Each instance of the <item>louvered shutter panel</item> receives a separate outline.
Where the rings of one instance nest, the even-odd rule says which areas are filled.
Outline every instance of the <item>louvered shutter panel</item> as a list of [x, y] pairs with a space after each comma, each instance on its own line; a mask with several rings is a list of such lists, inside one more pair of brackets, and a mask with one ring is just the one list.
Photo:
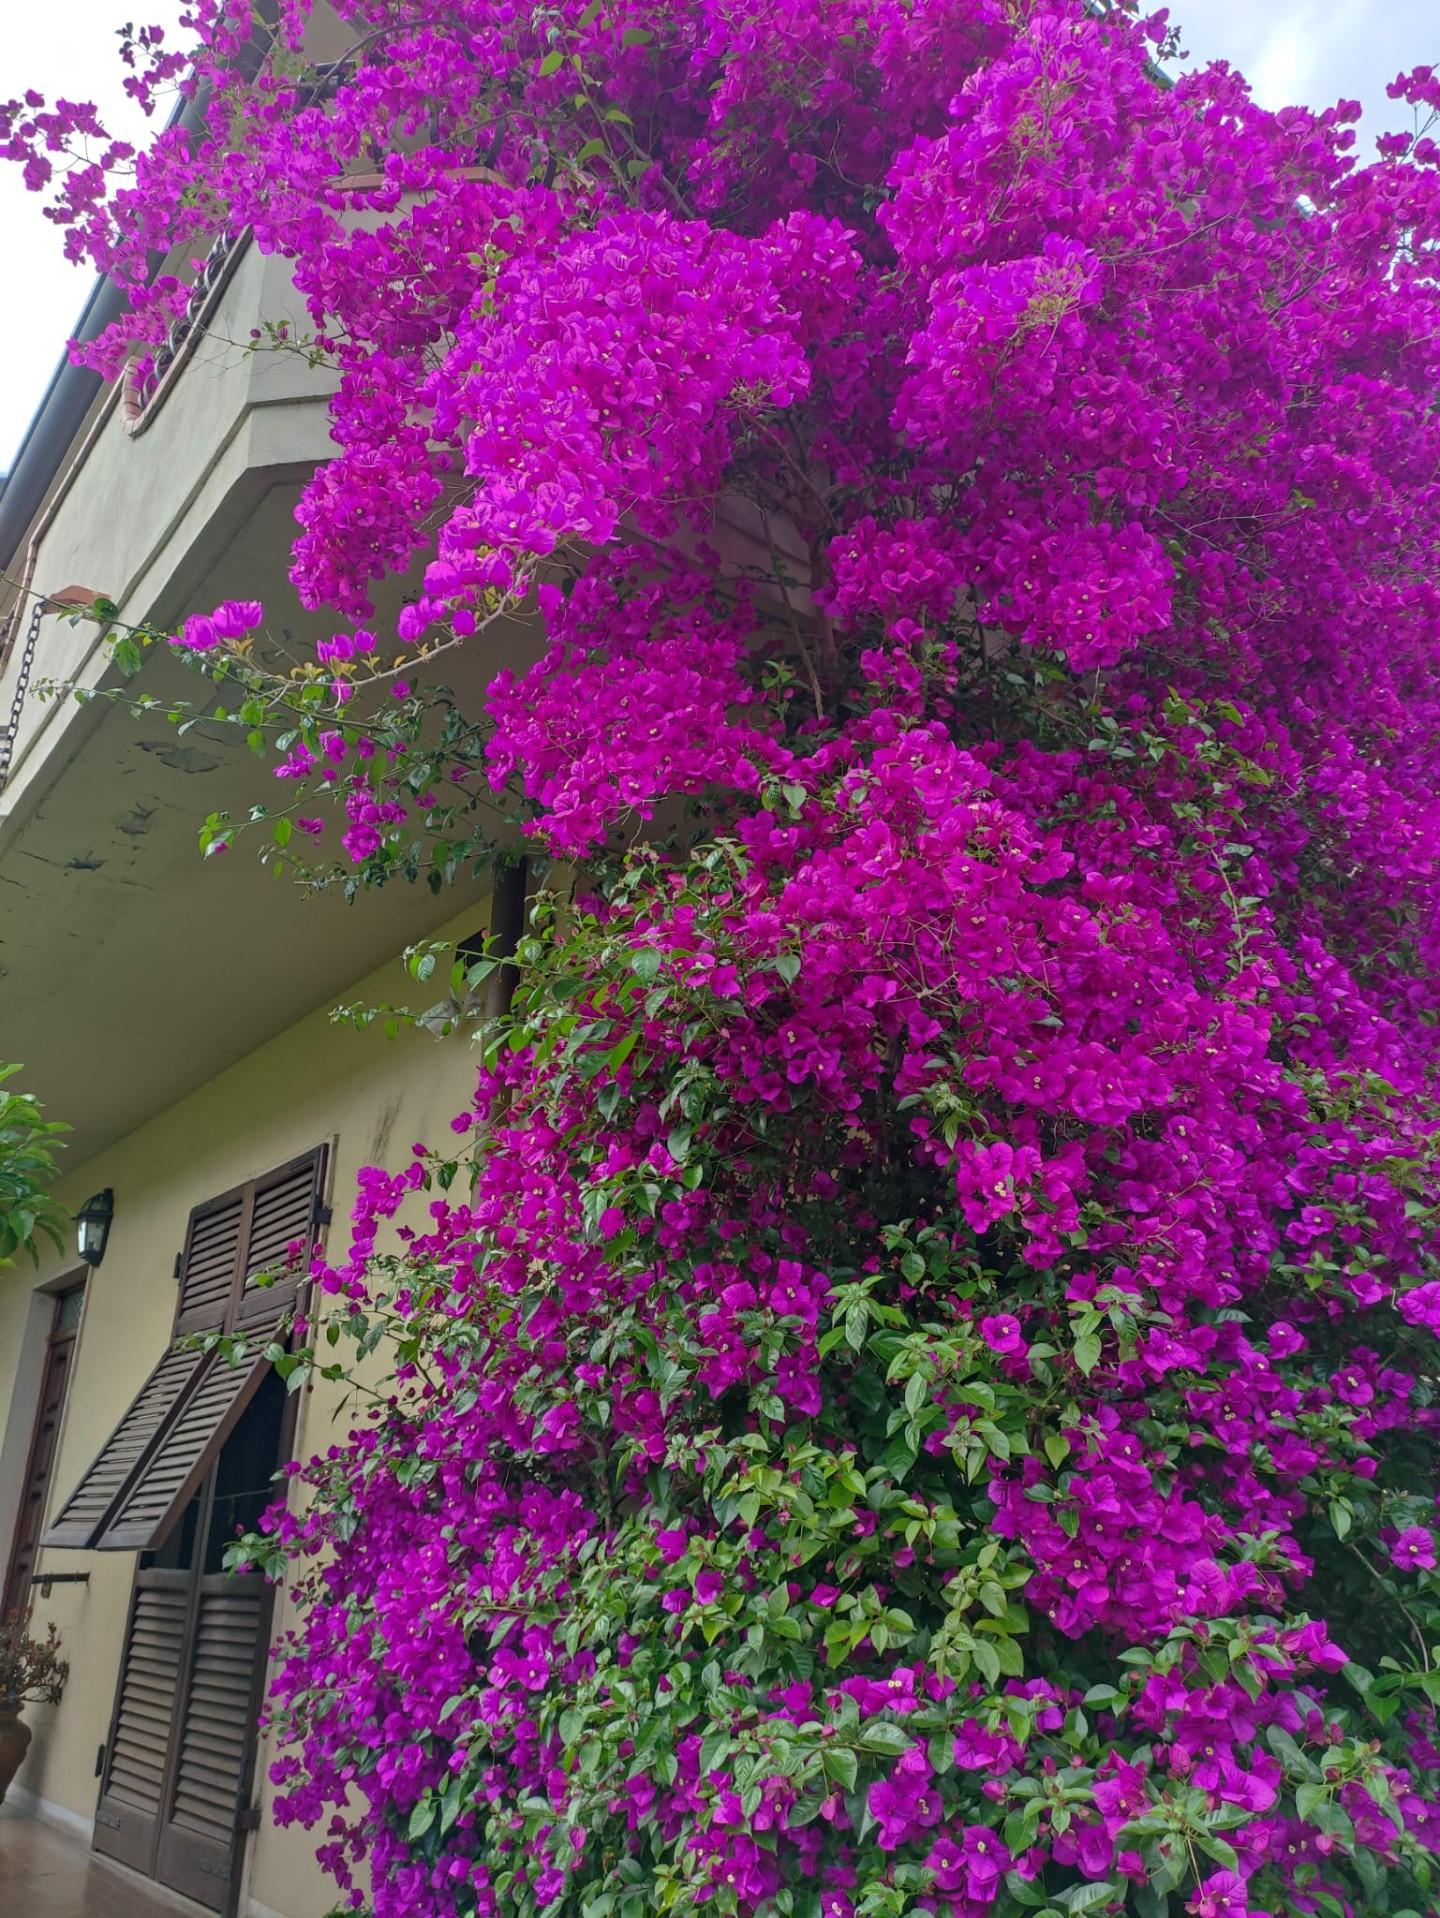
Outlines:
[[247, 1194], [244, 1189], [199, 1208], [191, 1215], [181, 1267], [180, 1286], [175, 1329], [177, 1334], [189, 1334], [222, 1328], [228, 1321], [235, 1289], [237, 1267], [247, 1206]]
[[201, 1578], [193, 1653], [179, 1721], [171, 1809], [162, 1830], [156, 1876], [163, 1883], [216, 1910], [225, 1906], [236, 1858], [238, 1816], [248, 1796], [269, 1607], [266, 1583], [261, 1575], [219, 1576]]
[[[294, 1307], [308, 1275], [309, 1252], [316, 1232], [316, 1212], [325, 1155], [318, 1151], [293, 1162], [256, 1183], [243, 1260], [243, 1281], [235, 1317], [236, 1330], [254, 1334], [273, 1330]], [[264, 1286], [257, 1282], [262, 1275], [273, 1275], [273, 1282]], [[303, 1248], [294, 1259], [287, 1256], [290, 1248], [297, 1245]]]
[[234, 1366], [215, 1353], [202, 1377], [153, 1449], [96, 1543], [101, 1550], [154, 1550], [165, 1541], [170, 1529], [204, 1479], [269, 1368], [265, 1358]]
[[85, 1547], [91, 1544], [162, 1430], [208, 1362], [204, 1355], [176, 1346], [167, 1351], [99, 1455], [81, 1479], [40, 1541], [46, 1547]]
[[165, 1801], [168, 1756], [181, 1687], [192, 1574], [181, 1571], [149, 1571], [137, 1576], [94, 1835], [94, 1848], [142, 1872], [150, 1872]]

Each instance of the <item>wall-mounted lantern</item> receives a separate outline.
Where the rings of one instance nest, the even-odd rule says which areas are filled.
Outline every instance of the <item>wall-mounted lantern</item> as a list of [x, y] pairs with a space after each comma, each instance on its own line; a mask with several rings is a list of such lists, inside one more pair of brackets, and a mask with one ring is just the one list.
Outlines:
[[78, 1254], [81, 1260], [93, 1268], [98, 1267], [103, 1258], [114, 1209], [114, 1194], [110, 1187], [86, 1200], [76, 1216]]

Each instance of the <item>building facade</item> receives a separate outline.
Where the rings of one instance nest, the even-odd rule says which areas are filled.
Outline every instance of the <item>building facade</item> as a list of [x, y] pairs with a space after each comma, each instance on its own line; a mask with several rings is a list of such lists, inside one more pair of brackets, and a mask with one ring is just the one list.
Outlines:
[[[300, 607], [285, 577], [298, 487], [329, 451], [326, 380], [297, 357], [256, 355], [237, 344], [296, 305], [285, 271], [237, 239], [217, 246], [157, 381], [106, 390], [72, 367], [58, 374], [0, 500], [1, 604], [0, 761], [0, 1057], [24, 1063], [23, 1085], [72, 1126], [58, 1197], [72, 1206], [108, 1191], [114, 1215], [99, 1265], [54, 1253], [0, 1271], [0, 1557], [6, 1603], [58, 1624], [71, 1675], [61, 1704], [28, 1712], [36, 1736], [12, 1795], [21, 1808], [70, 1829], [124, 1869], [212, 1911], [258, 1918], [321, 1918], [333, 1902], [306, 1832], [277, 1829], [270, 1814], [267, 1741], [255, 1726], [270, 1644], [287, 1623], [286, 1594], [221, 1571], [224, 1544], [268, 1502], [277, 1465], [332, 1443], [349, 1415], [339, 1385], [317, 1383], [290, 1394], [263, 1357], [235, 1368], [187, 1341], [209, 1328], [246, 1332], [258, 1353], [298, 1290], [253, 1282], [298, 1243], [341, 1239], [357, 1170], [434, 1136], [464, 1103], [474, 1067], [464, 1041], [344, 1029], [328, 1017], [336, 1000], [403, 1000], [407, 983], [398, 955], [416, 938], [484, 933], [491, 908], [478, 884], [436, 900], [422, 889], [390, 888], [351, 907], [327, 892], [303, 898], [245, 852], [202, 862], [196, 829], [207, 814], [265, 800], [267, 769], [202, 722], [185, 733], [136, 709], [137, 692], [165, 702], [206, 692], [172, 657], [148, 657], [137, 680], [123, 681], [88, 606], [110, 599], [124, 622], [167, 625], [229, 597], [263, 598], [270, 628], [301, 653], [327, 626]], [[65, 681], [99, 697], [44, 697], [45, 681]], [[489, 655], [486, 670], [517, 660], [519, 637]]]

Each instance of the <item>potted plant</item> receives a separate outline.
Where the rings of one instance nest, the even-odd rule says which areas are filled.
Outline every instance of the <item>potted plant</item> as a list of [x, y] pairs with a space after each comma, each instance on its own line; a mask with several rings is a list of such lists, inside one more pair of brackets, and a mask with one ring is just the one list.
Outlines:
[[43, 1639], [30, 1635], [31, 1612], [26, 1609], [0, 1622], [0, 1803], [3, 1799], [31, 1743], [32, 1730], [19, 1716], [27, 1703], [59, 1703], [69, 1672], [68, 1662], [60, 1658], [60, 1640], [56, 1626], [51, 1622]]

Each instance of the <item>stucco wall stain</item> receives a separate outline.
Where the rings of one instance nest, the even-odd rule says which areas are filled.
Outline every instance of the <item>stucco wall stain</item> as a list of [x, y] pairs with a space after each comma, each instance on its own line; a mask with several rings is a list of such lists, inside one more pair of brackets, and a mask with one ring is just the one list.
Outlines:
[[206, 752], [196, 747], [186, 746], [167, 740], [142, 740], [137, 742], [140, 751], [153, 755], [165, 766], [186, 774], [201, 774], [217, 770], [225, 761], [221, 755]]

